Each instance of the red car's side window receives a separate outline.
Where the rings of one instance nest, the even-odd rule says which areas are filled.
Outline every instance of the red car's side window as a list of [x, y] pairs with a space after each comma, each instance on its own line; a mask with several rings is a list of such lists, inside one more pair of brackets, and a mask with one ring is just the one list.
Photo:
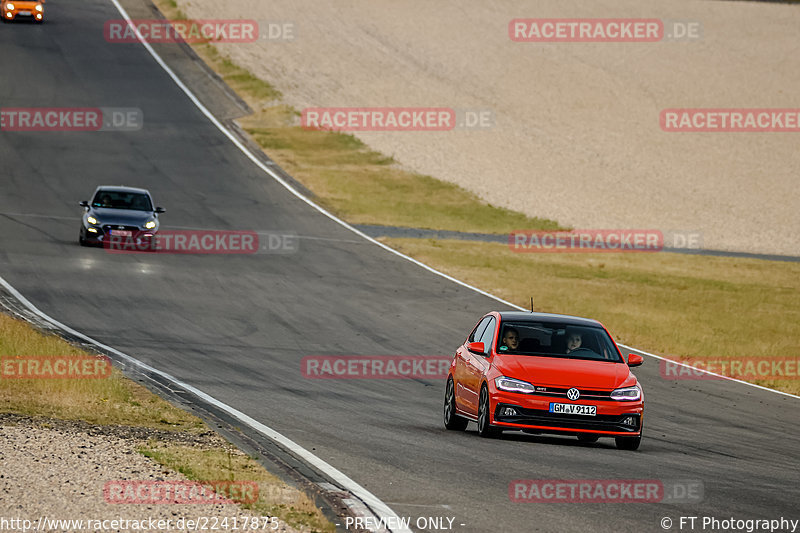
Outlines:
[[475, 328], [472, 332], [468, 338], [467, 342], [478, 342], [481, 338], [484, 332], [486, 327], [489, 322], [493, 317], [487, 316], [482, 319]]

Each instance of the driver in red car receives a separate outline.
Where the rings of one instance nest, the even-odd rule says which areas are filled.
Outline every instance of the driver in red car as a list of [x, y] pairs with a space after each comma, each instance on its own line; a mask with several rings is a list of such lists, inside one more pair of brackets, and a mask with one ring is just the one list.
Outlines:
[[573, 331], [568, 334], [567, 339], [567, 354], [568, 354], [580, 348], [582, 344], [582, 336], [578, 333]]
[[508, 347], [508, 349], [513, 351], [519, 349], [519, 333], [514, 327], [506, 328], [505, 333], [502, 339], [502, 345]]

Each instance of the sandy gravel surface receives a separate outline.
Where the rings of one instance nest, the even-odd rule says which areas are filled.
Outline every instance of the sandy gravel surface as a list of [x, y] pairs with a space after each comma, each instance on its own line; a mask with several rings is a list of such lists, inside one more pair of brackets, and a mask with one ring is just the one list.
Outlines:
[[[171, 519], [176, 526], [178, 518], [193, 519], [204, 517], [222, 519], [227, 516], [231, 525], [233, 517], [249, 517], [253, 515], [233, 504], [200, 504], [180, 505], [114, 504], [105, 502], [102, 489], [107, 481], [126, 480], [184, 480], [183, 476], [167, 470], [136, 452], [136, 447], [156, 435], [146, 430], [127, 432], [82, 423], [35, 421], [25, 417], [2, 415], [0, 422], [0, 520], [23, 519], [36, 521], [45, 516], [52, 520], [87, 519], [96, 520], [110, 519], [147, 520]], [[81, 529], [74, 528], [61, 529], [42, 526], [41, 531], [168, 531], [163, 529]], [[198, 438], [201, 443], [223, 443], [217, 436]], [[277, 531], [295, 531], [282, 525]], [[169, 531], [179, 531], [174, 526]], [[10, 530], [22, 531], [19, 527]]]
[[[659, 111], [668, 108], [798, 108], [800, 80], [800, 5], [692, 0], [600, 0], [595, 2], [510, 0], [467, 2], [460, 0], [227, 0], [224, 16], [295, 23], [297, 38], [293, 41], [219, 45], [231, 57], [283, 91], [287, 102], [300, 109], [310, 106], [431, 106], [492, 110], [497, 118], [494, 128], [478, 131], [366, 133], [357, 134], [377, 150], [393, 155], [407, 167], [470, 188], [490, 203], [557, 220], [578, 228], [645, 228], [702, 231], [705, 248], [800, 255], [800, 148], [800, 133], [666, 133], [659, 126]], [[685, 42], [631, 43], [514, 43], [507, 37], [509, 20], [527, 17], [641, 17], [701, 22], [702, 39]], [[178, 0], [179, 5], [192, 18], [219, 18], [219, 3], [214, 0]]]

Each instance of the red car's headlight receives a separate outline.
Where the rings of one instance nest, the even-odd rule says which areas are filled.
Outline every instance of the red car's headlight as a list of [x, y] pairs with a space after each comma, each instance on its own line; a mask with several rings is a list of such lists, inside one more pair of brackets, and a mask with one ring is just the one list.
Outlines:
[[509, 392], [528, 393], [535, 392], [535, 387], [530, 383], [520, 380], [503, 376], [495, 377], [495, 384], [498, 389]]
[[610, 399], [621, 401], [636, 401], [641, 399], [641, 389], [637, 386], [629, 387], [617, 389], [611, 392]]

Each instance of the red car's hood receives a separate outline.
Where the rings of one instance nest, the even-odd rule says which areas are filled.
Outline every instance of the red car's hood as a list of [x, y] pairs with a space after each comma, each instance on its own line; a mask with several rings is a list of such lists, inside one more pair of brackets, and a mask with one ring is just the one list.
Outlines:
[[622, 385], [631, 375], [629, 368], [626, 364], [603, 361], [597, 361], [551, 357], [504, 355], [495, 355], [492, 363], [503, 375], [530, 382], [536, 385], [567, 388], [572, 387], [603, 390], [616, 388]]

